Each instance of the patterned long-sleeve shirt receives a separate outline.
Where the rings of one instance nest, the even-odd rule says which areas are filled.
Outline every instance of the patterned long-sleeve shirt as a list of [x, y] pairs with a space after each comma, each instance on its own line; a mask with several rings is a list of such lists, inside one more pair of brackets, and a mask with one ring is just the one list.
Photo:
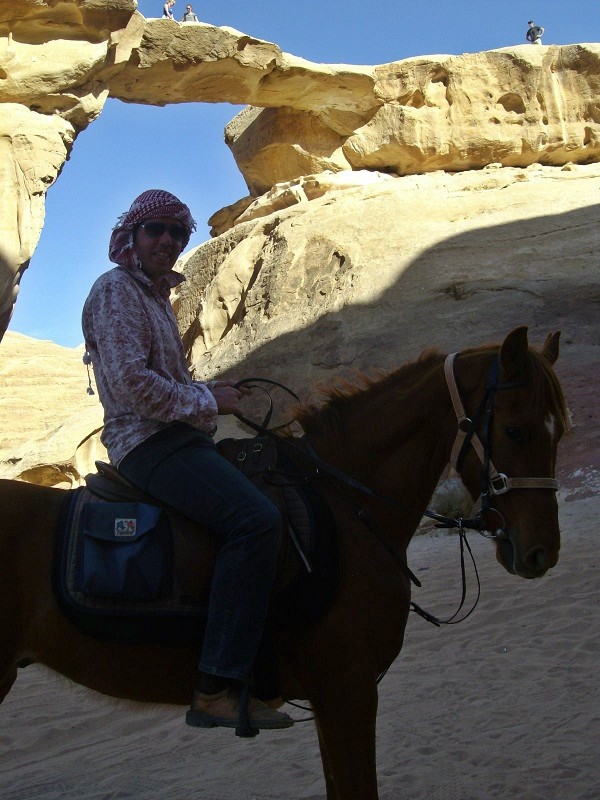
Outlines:
[[187, 364], [181, 339], [169, 300], [169, 290], [185, 279], [173, 270], [157, 286], [140, 270], [119, 266], [103, 274], [94, 284], [83, 308], [82, 325], [86, 347], [91, 357], [97, 387], [104, 410], [104, 427], [101, 437], [112, 463], [117, 465], [126, 454], [147, 438], [173, 422], [182, 421], [208, 434], [214, 433], [217, 421], [217, 406], [214, 396], [206, 384], [192, 381]]

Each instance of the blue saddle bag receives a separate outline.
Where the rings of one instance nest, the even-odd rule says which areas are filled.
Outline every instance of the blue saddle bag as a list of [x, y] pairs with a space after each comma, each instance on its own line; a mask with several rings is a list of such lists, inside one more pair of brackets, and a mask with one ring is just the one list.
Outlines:
[[173, 544], [169, 518], [163, 509], [140, 502], [92, 502], [85, 505], [82, 513], [79, 567], [79, 590], [90, 596], [102, 598], [117, 598], [130, 601], [147, 601], [167, 597], [172, 592], [173, 578]]

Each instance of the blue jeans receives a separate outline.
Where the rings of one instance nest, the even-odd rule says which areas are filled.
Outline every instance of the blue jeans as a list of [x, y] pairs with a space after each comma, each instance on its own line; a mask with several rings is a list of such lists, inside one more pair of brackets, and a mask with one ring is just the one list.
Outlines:
[[276, 573], [281, 539], [281, 519], [278, 509], [238, 470], [218, 453], [212, 438], [183, 423], [175, 423], [147, 439], [124, 457], [119, 465], [119, 471], [132, 483], [212, 532], [220, 543], [211, 587], [207, 621], [199, 668], [204, 672], [246, 682], [251, 672], [265, 626], [270, 596]]

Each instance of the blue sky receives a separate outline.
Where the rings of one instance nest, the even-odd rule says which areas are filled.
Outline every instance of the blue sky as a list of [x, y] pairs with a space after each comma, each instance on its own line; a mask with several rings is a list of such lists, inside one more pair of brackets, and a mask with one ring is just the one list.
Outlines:
[[[241, 108], [227, 104], [180, 104], [162, 108], [131, 105], [109, 99], [100, 117], [77, 138], [71, 157], [46, 199], [46, 219], [40, 242], [21, 283], [21, 291], [9, 329], [66, 346], [81, 344], [80, 315], [84, 300], [95, 278], [111, 266], [106, 255], [111, 228], [136, 195], [148, 188], [166, 188], [188, 203], [199, 226], [189, 245], [195, 246], [210, 238], [206, 221], [213, 212], [247, 195], [246, 186], [223, 139], [223, 129]], [[225, 25], [279, 45], [286, 52], [320, 63], [379, 64], [418, 55], [473, 52], [523, 43], [529, 18], [546, 27], [545, 45], [600, 41], [600, 3], [596, 0], [567, 3], [561, 0], [527, 2], [487, 0], [430, 0], [429, 4], [381, 0], [375, 4], [353, 0], [309, 0], [287, 3], [265, 0], [191, 3], [202, 22]], [[140, 0], [138, 10], [148, 18], [162, 15], [161, 0]], [[176, 20], [183, 15], [185, 0], [177, 0], [174, 9]]]

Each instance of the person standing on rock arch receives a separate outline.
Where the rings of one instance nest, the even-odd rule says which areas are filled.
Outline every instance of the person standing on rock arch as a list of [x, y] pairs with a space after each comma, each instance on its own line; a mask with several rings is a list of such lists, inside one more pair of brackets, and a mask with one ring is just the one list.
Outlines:
[[197, 22], [199, 21], [197, 16], [193, 10], [191, 4], [187, 4], [186, 9], [181, 21], [184, 22]]
[[[249, 390], [236, 388], [234, 380], [218, 380], [209, 384], [192, 380], [175, 317], [169, 300], [170, 290], [186, 279], [173, 268], [196, 225], [188, 207], [170, 192], [155, 189], [142, 192], [117, 222], [110, 237], [109, 258], [117, 266], [97, 278], [83, 307], [82, 324], [86, 349], [85, 362], [93, 365], [99, 396], [104, 409], [104, 426], [101, 438], [112, 463], [131, 483], [212, 532], [218, 544], [196, 687], [186, 721], [196, 727], [238, 727], [241, 707], [246, 708], [247, 687], [264, 633], [281, 542], [282, 526], [279, 511], [243, 474], [218, 453], [213, 439], [219, 414], [241, 413], [240, 398]], [[293, 719], [250, 696], [247, 705], [250, 727], [274, 729], [291, 727]]]
[[525, 36], [526, 40], [533, 44], [538, 45], [542, 45], [542, 36], [544, 32], [544, 28], [540, 26], [536, 26], [533, 20], [529, 20], [528, 23], [528, 29]]

